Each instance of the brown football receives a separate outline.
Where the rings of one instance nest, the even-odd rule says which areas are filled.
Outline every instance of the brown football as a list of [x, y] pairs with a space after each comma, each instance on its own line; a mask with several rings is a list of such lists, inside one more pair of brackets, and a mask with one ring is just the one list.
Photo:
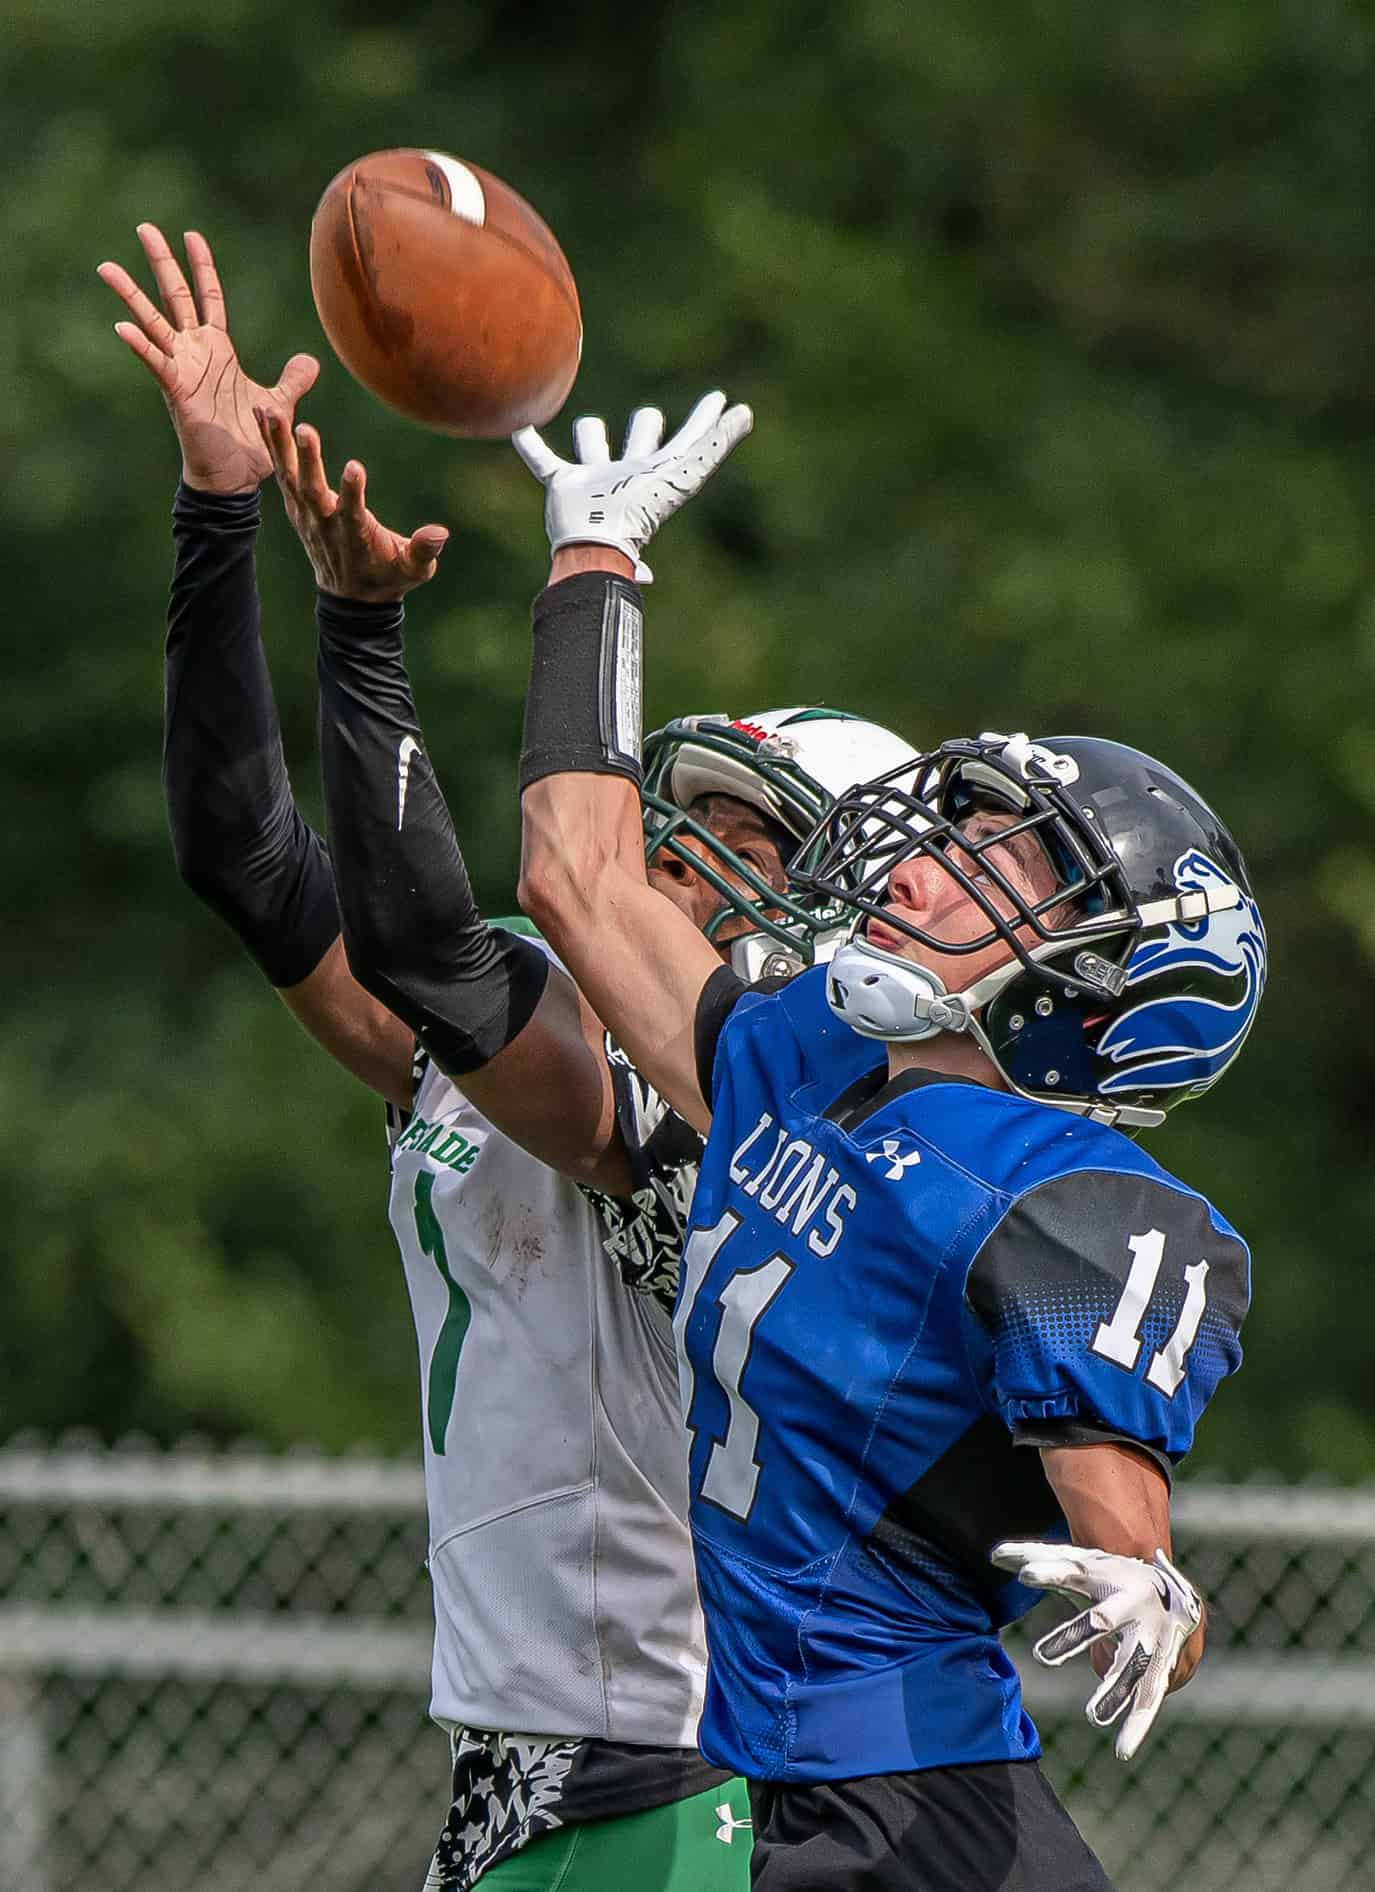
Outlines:
[[311, 228], [310, 269], [315, 304], [330, 344], [352, 375], [390, 408], [433, 429], [465, 437], [492, 438], [553, 418], [568, 395], [578, 368], [583, 333], [576, 285], [557, 240], [529, 204], [501, 180], [475, 166], [436, 152], [396, 149], [364, 156], [338, 173], [321, 198]]

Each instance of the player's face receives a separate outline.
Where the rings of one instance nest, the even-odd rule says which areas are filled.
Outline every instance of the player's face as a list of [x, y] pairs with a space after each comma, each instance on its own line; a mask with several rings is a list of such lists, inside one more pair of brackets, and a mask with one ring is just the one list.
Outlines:
[[[938, 860], [921, 853], [894, 866], [888, 881], [888, 906], [899, 917], [953, 946], [976, 939], [989, 932], [989, 918]], [[946, 953], [871, 919], [864, 932], [874, 945], [908, 958], [938, 975], [948, 991], [960, 992], [1013, 956], [1005, 943], [997, 938], [975, 953]], [[1057, 876], [1042, 843], [1032, 831], [1025, 831], [988, 850], [986, 856], [1030, 906], [1049, 897], [1057, 886]], [[1018, 817], [1007, 811], [979, 808], [957, 824], [958, 831], [972, 841], [983, 841], [1014, 826]], [[1013, 906], [991, 875], [981, 870], [975, 857], [961, 857], [960, 866], [976, 881], [1002, 917], [1011, 919]], [[1052, 925], [1059, 909], [1050, 909], [1046, 917]]]
[[[771, 885], [782, 890], [786, 883], [782, 855], [761, 814], [748, 804], [726, 795], [711, 795], [693, 804], [691, 812], [715, 837]], [[722, 906], [722, 894], [686, 862], [663, 849], [650, 860], [647, 871], [651, 885], [666, 896], [703, 931]], [[715, 931], [712, 942], [723, 949], [751, 928], [745, 916], [731, 916]], [[712, 867], [729, 882], [747, 892], [744, 882], [718, 859], [712, 858]], [[706, 847], [688, 833], [681, 836], [683, 847], [707, 860]]]

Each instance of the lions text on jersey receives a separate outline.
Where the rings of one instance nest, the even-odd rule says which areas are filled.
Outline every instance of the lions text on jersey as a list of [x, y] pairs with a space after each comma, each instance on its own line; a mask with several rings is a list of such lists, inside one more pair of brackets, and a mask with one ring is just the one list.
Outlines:
[[1118, 1132], [976, 1083], [913, 1070], [889, 1081], [873, 1046], [837, 1028], [817, 971], [774, 994], [740, 996], [721, 1031], [714, 1060], [713, 1123], [694, 1206], [676, 1325], [690, 1452], [690, 1515], [711, 1660], [700, 1745], [708, 1757], [754, 1778], [802, 1782], [1034, 1756], [1039, 1745], [997, 1631], [1038, 1599], [987, 1561], [996, 1539], [1063, 1534], [1065, 1526], [1034, 1446], [1121, 1438], [1168, 1462], [1182, 1457], [1215, 1385], [1240, 1362], [1237, 1332], [1248, 1302], [1248, 1252], [1226, 1221]]

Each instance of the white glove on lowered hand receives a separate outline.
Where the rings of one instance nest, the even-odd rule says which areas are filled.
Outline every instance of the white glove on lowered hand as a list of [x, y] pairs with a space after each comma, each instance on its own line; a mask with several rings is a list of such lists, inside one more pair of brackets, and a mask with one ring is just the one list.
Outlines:
[[599, 417], [583, 417], [573, 424], [574, 461], [565, 461], [551, 450], [533, 426], [513, 434], [512, 443], [522, 460], [546, 489], [545, 523], [551, 551], [573, 543], [601, 543], [617, 549], [634, 562], [636, 582], [650, 583], [653, 575], [640, 556], [656, 529], [694, 495], [754, 425], [752, 411], [743, 403], [727, 408], [725, 395], [717, 390], [700, 399], [682, 426], [667, 442], [662, 442], [664, 416], [657, 408], [641, 407], [630, 416], [620, 460], [612, 460], [605, 424]]
[[1033, 1647], [1037, 1660], [1055, 1667], [1108, 1636], [1117, 1636], [1118, 1646], [1111, 1667], [1085, 1708], [1088, 1720], [1106, 1728], [1128, 1709], [1114, 1744], [1118, 1759], [1131, 1760], [1149, 1731], [1163, 1701], [1180, 1652], [1203, 1618], [1202, 1602], [1194, 1588], [1158, 1548], [1152, 1561], [1064, 1544], [1033, 1541], [1003, 1541], [994, 1547], [991, 1560], [1030, 1586], [1058, 1592], [1072, 1600], [1087, 1599], [1090, 1607], [1043, 1636]]

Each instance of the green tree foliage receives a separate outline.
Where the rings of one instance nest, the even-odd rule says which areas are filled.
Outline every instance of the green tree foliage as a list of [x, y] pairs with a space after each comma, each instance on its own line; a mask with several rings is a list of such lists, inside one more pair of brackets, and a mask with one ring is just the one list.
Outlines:
[[[1161, 1158], [1210, 1191], [1254, 1241], [1258, 1287], [1246, 1372], [1203, 1429], [1202, 1461], [1355, 1477], [1375, 1472], [1366, 1249], [1375, 1203], [1368, 1149], [1375, 1073], [1375, 601], [1365, 517], [1375, 402], [1368, 142], [1375, 27], [1360, 0], [1124, 0], [1118, 5], [712, 0], [654, 10], [467, 0], [389, 8], [228, 0], [197, 13], [161, 0], [14, 0], [0, 51], [6, 101], [7, 290], [0, 307], [0, 436], [8, 468], [2, 533], [13, 624], [0, 719], [7, 776], [3, 1187], [7, 1252], [0, 1433], [23, 1425], [407, 1443], [415, 1427], [414, 1347], [388, 1230], [380, 1110], [304, 1040], [225, 932], [177, 885], [158, 786], [160, 636], [175, 451], [153, 387], [110, 332], [118, 308], [91, 272], [108, 254], [136, 267], [135, 221], [202, 228], [215, 243], [245, 364], [268, 379], [298, 346], [326, 355], [308, 405], [333, 464], [360, 453], [384, 517], [456, 527], [439, 583], [412, 602], [412, 656], [427, 726], [487, 904], [510, 903], [526, 600], [543, 576], [538, 494], [507, 449], [429, 437], [377, 408], [324, 351], [305, 279], [308, 218], [323, 184], [353, 155], [398, 143], [454, 149], [511, 179], [562, 237], [583, 293], [588, 346], [575, 406], [617, 415], [644, 398], [674, 410], [716, 381], [757, 407], [756, 436], [664, 540], [652, 599], [649, 713], [826, 698], [930, 737], [972, 728], [1094, 729], [1160, 751], [1223, 809], [1246, 845], [1273, 939], [1272, 987], [1239, 1072], [1156, 1142]], [[268, 635], [301, 801], [315, 810], [310, 574], [269, 492], [261, 563]]]

